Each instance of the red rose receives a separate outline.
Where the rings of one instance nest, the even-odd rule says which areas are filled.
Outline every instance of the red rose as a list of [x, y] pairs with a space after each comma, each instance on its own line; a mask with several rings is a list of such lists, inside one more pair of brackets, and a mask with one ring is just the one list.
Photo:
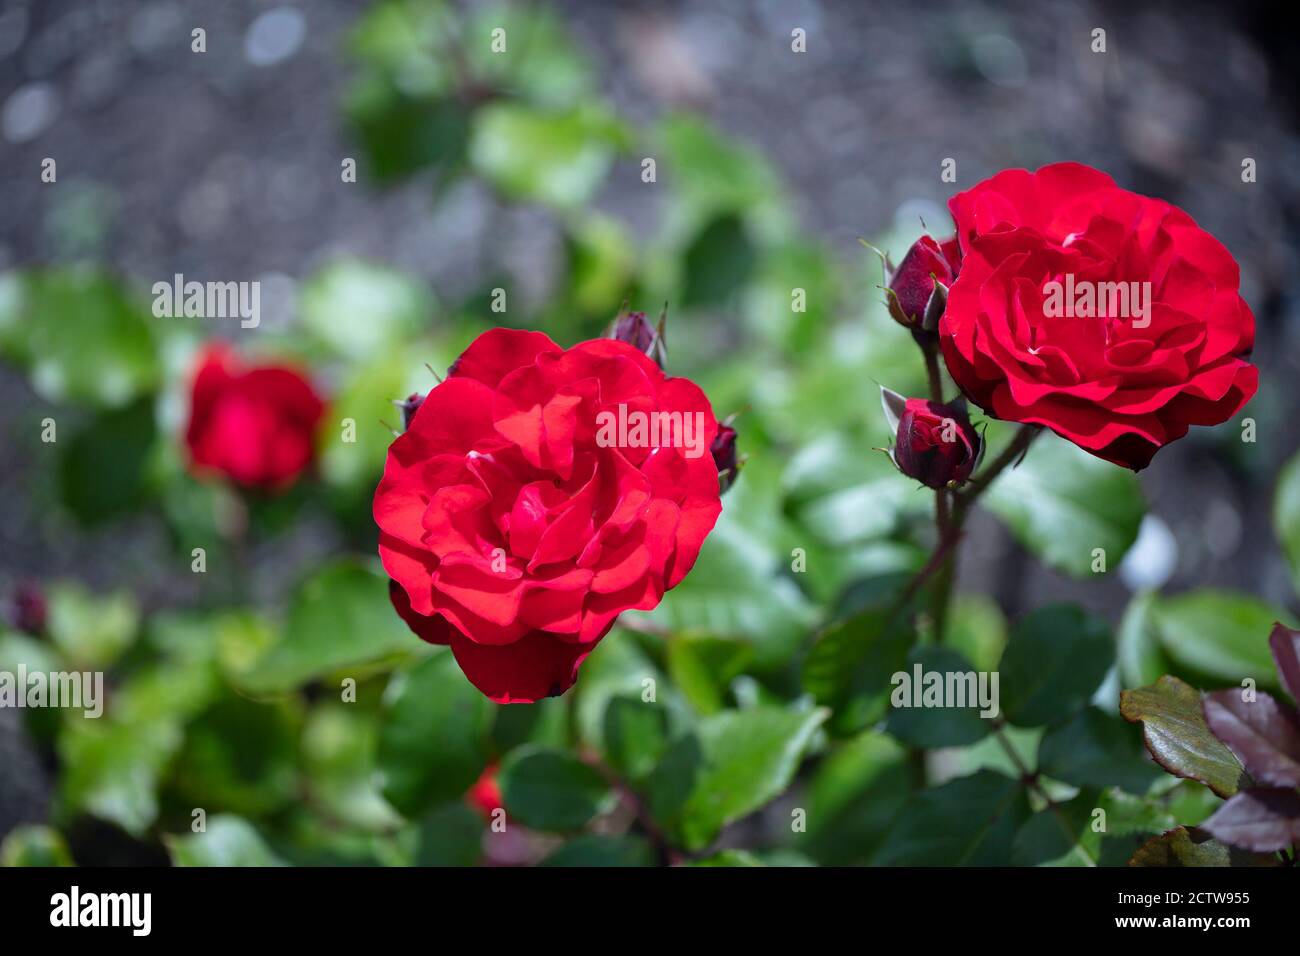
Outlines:
[[502, 797], [497, 775], [498, 766], [494, 763], [486, 766], [477, 780], [466, 793], [465, 797], [470, 806], [479, 812], [482, 817], [489, 823], [493, 822], [493, 813], [503, 806]]
[[[495, 702], [528, 702], [561, 693], [573, 684], [578, 666], [624, 610], [653, 608], [688, 573], [720, 511], [718, 471], [708, 450], [718, 427], [709, 403], [699, 388], [684, 378], [668, 378], [647, 355], [620, 341], [600, 338], [563, 350], [542, 333], [496, 328], [481, 335], [454, 364], [448, 378], [426, 396], [408, 431], [393, 441], [374, 503], [382, 563], [395, 583], [390, 592], [397, 611], [421, 638], [449, 646], [469, 680]], [[679, 430], [663, 429], [657, 447], [649, 447], [631, 424], [658, 413], [675, 413]]]
[[1254, 316], [1239, 294], [1239, 268], [1225, 247], [1170, 204], [1122, 190], [1106, 175], [1083, 165], [1062, 162], [1036, 171], [1006, 170], [950, 200], [963, 256], [939, 331], [948, 370], [966, 395], [995, 418], [1043, 425], [1095, 455], [1135, 470], [1145, 467], [1159, 448], [1185, 435], [1191, 425], [1217, 425], [1237, 413], [1257, 390], [1257, 370], [1246, 361], [1254, 340]]
[[277, 366], [244, 367], [228, 345], [212, 344], [201, 353], [194, 379], [186, 443], [195, 470], [216, 470], [242, 485], [265, 490], [279, 490], [291, 483], [313, 459], [315, 429], [324, 413], [324, 403], [304, 376], [292, 368]]

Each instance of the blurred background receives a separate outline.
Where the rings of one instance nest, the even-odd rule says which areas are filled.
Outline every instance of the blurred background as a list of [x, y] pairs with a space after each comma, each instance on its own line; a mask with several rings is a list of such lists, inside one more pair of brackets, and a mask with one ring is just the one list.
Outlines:
[[[0, 404], [0, 597], [39, 589], [52, 608], [44, 636], [6, 632], [4, 661], [44, 654], [109, 668], [119, 706], [106, 727], [71, 731], [46, 716], [0, 710], [0, 838], [20, 824], [56, 822], [79, 862], [165, 862], [195, 805], [257, 823], [276, 855], [298, 862], [473, 862], [479, 850], [442, 851], [430, 824], [415, 845], [406, 822], [456, 802], [395, 797], [373, 772], [387, 717], [402, 701], [388, 676], [410, 651], [373, 583], [370, 499], [397, 414], [387, 400], [426, 388], [476, 333], [494, 324], [541, 328], [563, 345], [601, 333], [623, 301], [654, 314], [667, 302], [670, 370], [701, 382], [720, 417], [736, 412], [747, 465], [693, 593], [666, 604], [657, 622], [749, 642], [692, 690], [681, 660], [643, 636], [621, 635], [673, 675], [689, 711], [736, 703], [748, 692], [797, 697], [799, 647], [853, 584], [870, 574], [913, 567], [925, 555], [929, 498], [887, 470], [877, 384], [916, 394], [924, 376], [913, 345], [882, 308], [880, 266], [860, 237], [900, 257], [922, 228], [948, 233], [947, 197], [1002, 168], [1076, 159], [1185, 209], [1234, 253], [1258, 324], [1257, 442], [1243, 443], [1241, 419], [1194, 433], [1161, 453], [1139, 480], [1143, 499], [1116, 519], [1124, 565], [1097, 576], [982, 512], [974, 523], [958, 580], [967, 618], [996, 633], [1023, 611], [1053, 599], [1077, 600], [1118, 627], [1136, 595], [1228, 587], [1270, 607], [1296, 608], [1292, 571], [1273, 533], [1275, 484], [1300, 439], [1300, 235], [1299, 45], [1267, 4], [1077, 2], [554, 2], [525, 3], [4, 0], [0, 13]], [[313, 477], [279, 498], [253, 501], [187, 474], [176, 437], [184, 422], [186, 374], [197, 343], [219, 335], [249, 354], [304, 362], [333, 404]], [[149, 287], [178, 273], [200, 281], [261, 281], [262, 326], [151, 317]], [[296, 633], [348, 619], [373, 645], [313, 658]], [[495, 718], [485, 761], [555, 720], [540, 706], [526, 716]], [[346, 667], [363, 674], [364, 715], [322, 704], [320, 683]], [[357, 445], [339, 443], [336, 422], [349, 415], [359, 424]], [[788, 574], [791, 547], [811, 555], [805, 578]], [[210, 548], [207, 575], [190, 572], [191, 547]], [[507, 862], [531, 862], [546, 850], [523, 846]], [[490, 311], [493, 289], [507, 289], [507, 312]], [[506, 54], [489, 49], [494, 28], [506, 29]], [[57, 421], [58, 442], [40, 441], [45, 418]], [[41, 181], [44, 158], [57, 160], [57, 182]], [[1244, 158], [1256, 160], [1257, 182], [1241, 182]], [[944, 159], [956, 160], [956, 184], [940, 180]], [[807, 311], [791, 310], [793, 289], [806, 291]], [[203, 28], [206, 52], [192, 51], [192, 29]], [[1106, 52], [1093, 52], [1093, 29], [1105, 29]]]

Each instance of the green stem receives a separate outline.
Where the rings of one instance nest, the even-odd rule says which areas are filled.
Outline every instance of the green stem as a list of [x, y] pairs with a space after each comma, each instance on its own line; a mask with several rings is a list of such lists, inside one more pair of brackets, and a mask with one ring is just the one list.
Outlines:
[[931, 615], [935, 643], [943, 644], [945, 638], [949, 607], [956, 576], [957, 555], [956, 542], [960, 539], [966, 519], [974, 503], [1003, 471], [1018, 462], [1042, 429], [1035, 425], [1022, 425], [1016, 435], [1003, 451], [960, 490], [951, 492], [951, 507], [941, 501], [947, 492], [941, 490], [937, 492], [936, 518], [940, 542], [936, 552], [943, 548], [947, 552], [938, 568], [934, 570], [936, 584], [932, 592]]

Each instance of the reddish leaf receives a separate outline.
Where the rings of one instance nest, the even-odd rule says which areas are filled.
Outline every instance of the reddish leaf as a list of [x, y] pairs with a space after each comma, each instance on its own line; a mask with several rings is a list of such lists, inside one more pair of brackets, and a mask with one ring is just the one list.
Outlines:
[[1269, 639], [1269, 644], [1281, 678], [1284, 685], [1295, 701], [1300, 702], [1300, 631], [1293, 630], [1280, 623], [1275, 623]]
[[1256, 781], [1278, 787], [1300, 787], [1300, 715], [1293, 709], [1261, 691], [1253, 701], [1244, 701], [1239, 690], [1223, 690], [1207, 695], [1204, 705], [1204, 713], [1209, 729], [1241, 759], [1246, 769]]
[[1276, 851], [1300, 842], [1300, 794], [1293, 790], [1256, 788], [1241, 791], [1229, 800], [1200, 826], [1221, 842], [1259, 852]]

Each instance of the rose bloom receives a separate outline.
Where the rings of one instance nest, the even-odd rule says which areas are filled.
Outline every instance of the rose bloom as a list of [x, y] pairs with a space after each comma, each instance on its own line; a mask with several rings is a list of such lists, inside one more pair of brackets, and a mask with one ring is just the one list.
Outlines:
[[268, 491], [282, 490], [294, 481], [313, 460], [315, 431], [326, 406], [307, 378], [294, 368], [278, 365], [245, 366], [226, 343], [213, 343], [200, 352], [193, 380], [190, 417], [185, 438], [192, 466], [198, 472], [217, 471], [243, 486]]
[[[1165, 202], [1122, 190], [1106, 174], [1076, 163], [1060, 163], [1036, 171], [1006, 170], [949, 200], [963, 257], [939, 330], [943, 355], [953, 379], [968, 397], [995, 418], [1043, 425], [1098, 457], [1137, 470], [1147, 466], [1158, 449], [1186, 434], [1190, 425], [1218, 425], [1240, 411], [1257, 389], [1257, 370], [1246, 361], [1254, 341], [1254, 318], [1238, 291], [1240, 270], [1227, 250], [1183, 212]], [[1058, 315], [1050, 311], [1048, 284], [1067, 282], [1074, 284], [1151, 283], [1144, 314]]]
[[[632, 346], [612, 339], [588, 340], [565, 351], [540, 332], [494, 328], [478, 337], [452, 367], [448, 379], [428, 393], [406, 432], [394, 441], [373, 503], [382, 563], [394, 582], [389, 591], [399, 615], [426, 641], [448, 645], [468, 679], [494, 702], [528, 702], [562, 693], [574, 682], [578, 666], [624, 610], [651, 610], [689, 571], [720, 512], [718, 471], [708, 450], [718, 426], [706, 396], [690, 380], [666, 377], [656, 363]], [[621, 404], [627, 412], [700, 414], [704, 454], [692, 458], [687, 447], [622, 447], [597, 443], [598, 415], [618, 413]]]

